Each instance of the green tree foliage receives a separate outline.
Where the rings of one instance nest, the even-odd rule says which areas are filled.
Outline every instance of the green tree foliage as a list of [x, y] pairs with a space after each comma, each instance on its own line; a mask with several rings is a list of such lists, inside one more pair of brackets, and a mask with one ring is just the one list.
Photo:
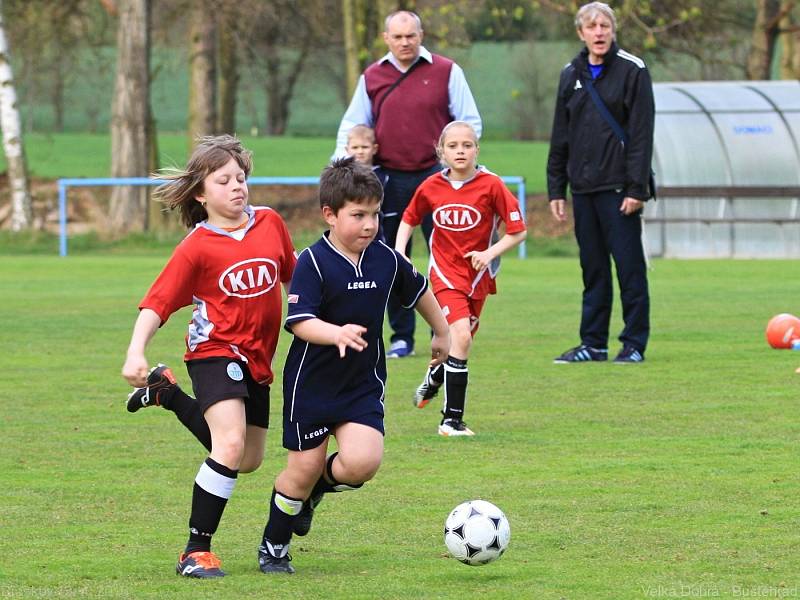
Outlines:
[[543, 9], [529, 0], [485, 0], [477, 14], [466, 23], [467, 33], [472, 41], [497, 41], [512, 42], [532, 39], [539, 40], [561, 39], [573, 33], [568, 19], [561, 19], [559, 11]]
[[[95, 0], [5, 0], [4, 9], [8, 24], [7, 33], [15, 53], [16, 70], [22, 107], [30, 106], [37, 100], [46, 99], [53, 116], [54, 129], [59, 131], [63, 128], [66, 109], [66, 89], [72, 83], [90, 78], [99, 65], [111, 69], [111, 64], [101, 50], [114, 44], [114, 18]], [[90, 104], [84, 107], [90, 124], [96, 124], [96, 118], [101, 109], [98, 105]], [[25, 129], [29, 131], [36, 128], [33, 111], [27, 110], [25, 114]], [[91, 61], [79, 60], [78, 56], [91, 56]]]

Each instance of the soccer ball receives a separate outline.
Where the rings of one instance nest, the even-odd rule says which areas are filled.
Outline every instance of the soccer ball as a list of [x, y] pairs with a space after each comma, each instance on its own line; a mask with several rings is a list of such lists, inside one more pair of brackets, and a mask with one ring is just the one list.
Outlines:
[[783, 313], [773, 317], [767, 324], [766, 333], [766, 337], [769, 344], [772, 348], [781, 349], [791, 348], [794, 340], [800, 339], [800, 319], [793, 315], [787, 313]]
[[494, 561], [504, 553], [510, 540], [510, 525], [505, 515], [498, 507], [487, 501], [481, 500], [472, 500], [460, 504], [453, 509], [445, 521], [444, 534], [445, 545], [452, 556], [464, 564], [478, 566]]

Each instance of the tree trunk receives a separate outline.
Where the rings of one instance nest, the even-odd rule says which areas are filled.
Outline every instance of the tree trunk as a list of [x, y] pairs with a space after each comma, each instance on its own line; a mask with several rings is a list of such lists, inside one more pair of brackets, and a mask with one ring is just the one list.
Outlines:
[[782, 18], [780, 22], [780, 32], [779, 37], [781, 48], [780, 75], [780, 79], [798, 79], [800, 73], [797, 68], [798, 54], [798, 31], [796, 31], [791, 12], [796, 0], [784, 0], [781, 8]]
[[370, 63], [378, 59], [384, 55], [386, 51], [386, 47], [382, 36], [385, 29], [385, 20], [388, 15], [400, 9], [393, 3], [386, 0], [380, 0], [377, 2], [370, 2], [365, 0], [361, 0], [363, 8], [364, 32], [363, 47], [366, 51], [364, 56], [362, 56], [362, 70]]
[[[147, 203], [147, 217], [148, 229], [152, 231], [171, 231], [176, 230], [179, 226], [179, 222], [167, 211], [162, 203], [152, 201]], [[148, 155], [148, 169], [149, 173], [156, 173], [160, 167], [157, 128], [157, 123], [150, 110], [150, 117], [148, 133], [150, 141], [150, 147]]]
[[194, 148], [196, 137], [211, 135], [215, 133], [217, 124], [216, 103], [217, 70], [216, 65], [216, 23], [213, 17], [214, 11], [209, 9], [208, 2], [199, 1], [192, 4], [191, 10], [189, 72], [189, 111], [187, 128], [190, 148]]
[[343, 29], [344, 37], [345, 64], [346, 78], [346, 97], [350, 98], [355, 90], [361, 71], [361, 65], [359, 59], [359, 51], [356, 34], [357, 29], [355, 0], [342, 0]]
[[778, 23], [776, 17], [780, 8], [778, 0], [756, 0], [757, 14], [752, 33], [751, 44], [748, 56], [746, 73], [749, 80], [770, 80], [771, 67], [778, 30]]
[[6, 158], [11, 196], [11, 230], [18, 231], [32, 227], [32, 209], [27, 177], [27, 169], [22, 138], [21, 121], [17, 105], [16, 93], [11, 65], [9, 48], [5, 33], [5, 24], [2, 16], [3, 12], [2, 1], [0, 0], [0, 126], [3, 136], [3, 145]]
[[236, 15], [231, 11], [226, 14], [223, 22], [219, 30], [219, 75], [218, 79], [219, 99], [218, 119], [217, 132], [235, 134], [236, 128], [237, 91], [239, 83], [239, 64], [237, 50], [237, 42]]
[[311, 33], [307, 32], [301, 43], [297, 58], [288, 69], [289, 74], [284, 81], [281, 80], [280, 73], [281, 60], [279, 55], [280, 49], [275, 46], [271, 46], [267, 62], [268, 84], [267, 88], [268, 104], [268, 135], [284, 135], [288, 125], [290, 114], [290, 106], [295, 86], [304, 68], [305, 63], [310, 54], [311, 46]]
[[54, 119], [54, 131], [59, 132], [64, 132], [65, 100], [65, 80], [64, 75], [68, 70], [63, 52], [59, 52], [59, 56], [54, 61], [55, 67], [51, 72], [49, 76], [51, 83], [51, 101]]
[[281, 60], [277, 53], [280, 51], [274, 44], [268, 44], [267, 49], [266, 67], [267, 79], [266, 93], [267, 99], [267, 134], [274, 136], [281, 136], [285, 134], [288, 118], [282, 105], [282, 96], [281, 92], [282, 84], [280, 76], [280, 68]]
[[[151, 147], [149, 139], [150, 117], [149, 86], [151, 0], [118, 0], [119, 18], [117, 40], [117, 69], [112, 108], [111, 136], [112, 148], [112, 177], [147, 177]], [[147, 229], [147, 212], [148, 188], [144, 186], [114, 186], [111, 197], [110, 224], [111, 230], [118, 233]]]
[[791, 64], [792, 74], [791, 78], [796, 79], [800, 79], [800, 31], [797, 31], [792, 34], [793, 38], [792, 51], [792, 59]]

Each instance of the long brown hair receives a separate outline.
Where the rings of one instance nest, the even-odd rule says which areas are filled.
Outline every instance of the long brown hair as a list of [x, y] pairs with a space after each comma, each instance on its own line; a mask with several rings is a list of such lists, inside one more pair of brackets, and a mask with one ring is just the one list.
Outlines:
[[252, 169], [251, 152], [245, 149], [235, 136], [226, 134], [217, 136], [207, 136], [199, 138], [197, 144], [184, 169], [172, 168], [165, 168], [154, 176], [169, 180], [156, 188], [153, 195], [156, 200], [160, 201], [171, 210], [178, 210], [183, 223], [190, 228], [209, 217], [204, 206], [195, 198], [203, 192], [204, 179], [211, 173], [221, 168], [233, 158], [248, 177]]

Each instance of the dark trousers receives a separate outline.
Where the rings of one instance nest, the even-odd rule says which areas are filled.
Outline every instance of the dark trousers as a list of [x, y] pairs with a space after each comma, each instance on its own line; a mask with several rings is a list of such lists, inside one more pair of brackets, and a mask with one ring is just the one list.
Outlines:
[[613, 286], [610, 257], [614, 260], [622, 304], [624, 327], [619, 337], [621, 342], [644, 353], [649, 338], [649, 297], [645, 257], [641, 239], [642, 225], [640, 213], [627, 216], [619, 211], [625, 193], [611, 190], [589, 194], [573, 194], [575, 234], [579, 247], [584, 289], [583, 294], [580, 334], [582, 343], [597, 348], [607, 348], [613, 295]]
[[[437, 164], [425, 170], [409, 172], [383, 169], [388, 177], [384, 190], [382, 230], [385, 241], [390, 247], [394, 247], [397, 233], [403, 213], [417, 188], [427, 177], [441, 170], [441, 166]], [[412, 350], [414, 346], [415, 315], [413, 310], [405, 309], [395, 294], [390, 294], [387, 306], [387, 310], [390, 326], [392, 330], [391, 342], [405, 341]], [[432, 229], [432, 219], [430, 215], [423, 220], [421, 226], [427, 245]], [[411, 257], [412, 243], [410, 239], [406, 249], [407, 256]]]

